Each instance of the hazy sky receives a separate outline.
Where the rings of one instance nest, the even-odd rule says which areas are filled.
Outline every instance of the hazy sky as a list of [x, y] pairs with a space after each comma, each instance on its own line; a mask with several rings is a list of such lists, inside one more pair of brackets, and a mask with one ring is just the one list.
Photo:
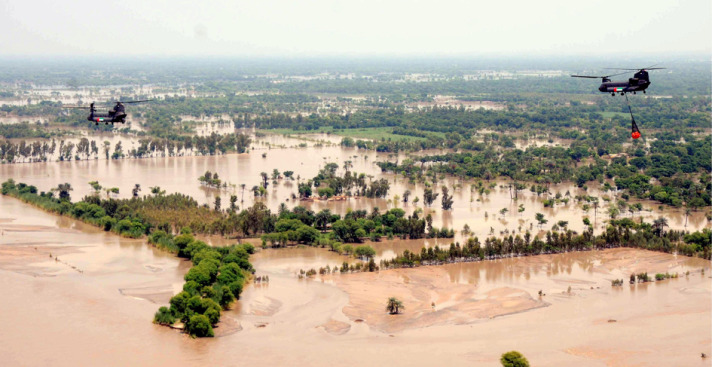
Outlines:
[[0, 55], [157, 55], [304, 56], [343, 55], [412, 55], [529, 54], [618, 54], [628, 58], [633, 53], [712, 53], [712, 0], [600, 0], [515, 0], [466, 1], [372, 0], [351, 1], [331, 0], [136, 0], [113, 1], [79, 0], [0, 0]]

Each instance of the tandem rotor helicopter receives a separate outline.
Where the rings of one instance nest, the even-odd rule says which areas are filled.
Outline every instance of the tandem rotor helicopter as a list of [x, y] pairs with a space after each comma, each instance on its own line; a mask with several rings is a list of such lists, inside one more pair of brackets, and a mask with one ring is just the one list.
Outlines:
[[86, 120], [94, 122], [96, 126], [101, 122], [114, 124], [118, 122], [125, 123], [127, 115], [126, 113], [124, 104], [132, 104], [153, 101], [151, 100], [137, 100], [135, 101], [116, 101], [116, 105], [111, 109], [104, 113], [98, 112], [95, 107], [95, 102], [92, 102], [89, 107], [81, 106], [65, 106], [62, 108], [86, 109], [90, 109], [90, 114]]
[[[653, 66], [637, 69], [615, 68], [610, 70], [625, 70], [624, 72], [605, 76], [577, 75], [571, 75], [571, 77], [596, 79], [600, 78], [602, 82], [598, 89], [600, 92], [609, 93], [613, 96], [617, 93], [625, 97], [631, 117], [631, 136], [634, 140], [640, 138], [641, 134], [635, 121], [629, 101], [626, 93], [631, 93], [636, 94], [639, 90], [646, 94], [646, 90], [651, 84], [648, 71], [651, 70], [666, 69]], [[611, 77], [625, 74], [631, 71], [636, 71], [632, 78], [629, 78], [628, 81], [611, 81]]]
[[[651, 84], [648, 71], [651, 70], [665, 69], [666, 68], [652, 67], [645, 67], [647, 68], [635, 69], [630, 69], [616, 68], [610, 70], [627, 70], [621, 73], [603, 76], [577, 75], [571, 75], [571, 77], [583, 78], [602, 79], [602, 83], [598, 89], [600, 92], [609, 93], [613, 96], [617, 93], [624, 96], [626, 92], [631, 92], [635, 95], [638, 90], [644, 92]], [[611, 81], [610, 77], [626, 74], [629, 71], [636, 71], [633, 77], [628, 79], [628, 81]]]

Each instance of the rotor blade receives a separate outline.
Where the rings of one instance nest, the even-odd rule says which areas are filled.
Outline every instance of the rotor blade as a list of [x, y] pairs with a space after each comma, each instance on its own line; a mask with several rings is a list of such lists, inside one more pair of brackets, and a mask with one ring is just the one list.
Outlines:
[[571, 75], [572, 77], [587, 78], [608, 78], [628, 73], [626, 72], [621, 72], [623, 73], [611, 74], [613, 75], [599, 76], [594, 76], [576, 75]]
[[653, 66], [656, 66], [661, 64], [659, 63], [657, 64], [655, 64], [648, 67], [640, 68], [605, 68], [603, 69], [612, 70], [622, 70], [635, 71], [648, 70], [667, 69], [665, 68], [658, 68]]
[[126, 101], [115, 101], [118, 103], [130, 104], [133, 103], [140, 103], [144, 102], [153, 101], [153, 99], [146, 99], [148, 100], [144, 100]]
[[78, 106], [62, 106], [62, 108], [75, 109], [89, 109], [92, 107]]
[[665, 68], [650, 68], [634, 69], [616, 68], [605, 68], [603, 69], [614, 70], [622, 70], [633, 71], [650, 70], [667, 69]]

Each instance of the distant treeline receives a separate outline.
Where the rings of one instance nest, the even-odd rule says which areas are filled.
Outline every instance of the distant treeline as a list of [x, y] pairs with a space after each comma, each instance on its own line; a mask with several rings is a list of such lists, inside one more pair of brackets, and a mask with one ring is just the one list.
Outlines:
[[382, 260], [379, 266], [383, 269], [471, 261], [489, 260], [512, 257], [594, 250], [622, 247], [636, 248], [705, 258], [710, 260], [712, 241], [712, 231], [708, 228], [692, 233], [670, 230], [664, 232], [665, 222], [657, 220], [652, 224], [641, 222], [637, 223], [627, 217], [623, 219], [611, 221], [605, 232], [595, 236], [590, 228], [579, 235], [569, 229], [565, 232], [547, 232], [543, 240], [526, 232], [524, 236], [488, 237], [482, 244], [477, 237], [468, 239], [463, 245], [452, 243], [449, 248], [431, 247], [423, 247], [419, 253], [406, 250], [401, 254], [390, 260]]
[[173, 135], [167, 138], [140, 138], [138, 147], [125, 151], [121, 140], [113, 148], [108, 141], [99, 141], [83, 137], [76, 143], [62, 139], [40, 140], [14, 142], [9, 140], [0, 140], [0, 163], [31, 162], [43, 162], [48, 160], [57, 153], [57, 160], [62, 161], [97, 159], [101, 150], [106, 159], [139, 158], [154, 156], [170, 156], [199, 154], [204, 155], [224, 154], [229, 152], [246, 153], [251, 143], [250, 137], [241, 133], [234, 133], [222, 134], [213, 133], [207, 136], [197, 136]]

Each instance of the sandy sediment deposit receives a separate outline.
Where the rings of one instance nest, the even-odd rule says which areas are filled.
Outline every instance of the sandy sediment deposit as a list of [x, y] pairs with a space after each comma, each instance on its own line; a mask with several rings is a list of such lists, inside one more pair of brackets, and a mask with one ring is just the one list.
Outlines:
[[[507, 287], [503, 287], [482, 292], [475, 285], [452, 283], [446, 270], [439, 265], [414, 269], [397, 269], [374, 273], [362, 273], [343, 276], [335, 276], [337, 286], [349, 295], [349, 303], [343, 310], [346, 315], [353, 319], [362, 319], [373, 328], [386, 332], [396, 332], [411, 328], [453, 324], [466, 324], [507, 314], [515, 313], [546, 306], [548, 304], [538, 297], [534, 298], [525, 290]], [[400, 315], [390, 315], [385, 312], [385, 300], [394, 295], [406, 305], [406, 310]]]

